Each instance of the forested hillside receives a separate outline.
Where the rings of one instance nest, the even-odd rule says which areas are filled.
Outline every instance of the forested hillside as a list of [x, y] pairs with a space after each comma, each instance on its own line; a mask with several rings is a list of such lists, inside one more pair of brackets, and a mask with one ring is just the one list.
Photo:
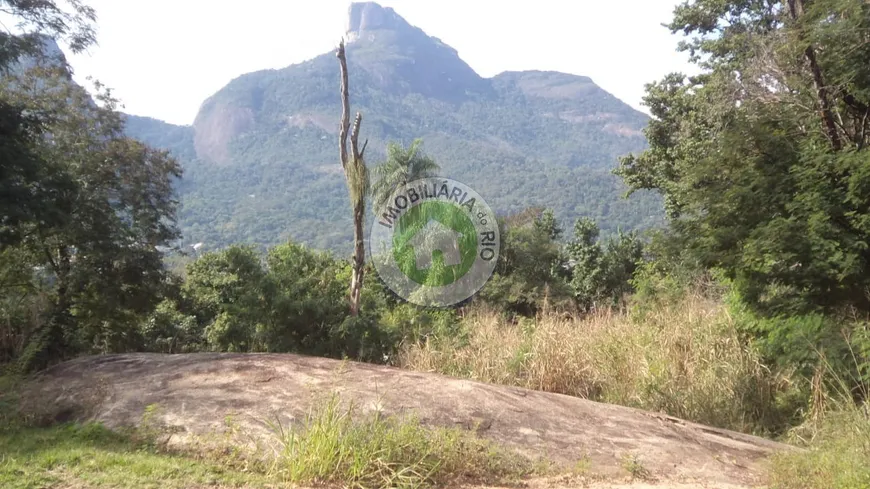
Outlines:
[[[460, 58], [456, 50], [412, 26], [394, 12], [371, 2], [352, 6], [348, 26], [348, 56], [353, 104], [365, 119], [361, 137], [369, 140], [366, 159], [370, 167], [381, 161], [388, 141], [408, 142], [422, 137], [425, 151], [441, 165], [443, 176], [459, 180], [478, 190], [501, 213], [517, 212], [533, 205], [554, 208], [558, 217], [570, 221], [585, 215], [597, 220], [606, 234], [621, 229], [641, 229], [662, 223], [661, 199], [650, 193], [640, 193], [624, 201], [625, 186], [611, 173], [619, 157], [646, 147], [642, 130], [648, 118], [611, 95], [585, 77], [553, 72], [507, 72], [490, 79], [480, 77]], [[180, 224], [186, 243], [204, 242], [206, 250], [241, 241], [269, 245], [291, 238], [322, 249], [348, 251], [348, 206], [336, 148], [339, 115], [338, 67], [332, 52], [293, 66], [241, 75], [204, 102], [192, 127], [180, 127], [131, 116], [127, 126], [128, 134], [177, 154], [186, 171], [181, 190]]]

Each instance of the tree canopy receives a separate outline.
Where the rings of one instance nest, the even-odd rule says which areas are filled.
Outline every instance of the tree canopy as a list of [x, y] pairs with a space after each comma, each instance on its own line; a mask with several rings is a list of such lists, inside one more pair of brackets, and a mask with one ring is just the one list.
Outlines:
[[719, 1], [687, 2], [676, 9], [670, 30], [688, 35], [682, 46], [703, 71], [693, 78], [674, 73], [648, 86], [646, 101], [654, 117], [646, 131], [651, 146], [647, 151], [623, 159], [618, 172], [633, 189], [656, 189], [664, 195], [673, 233], [680, 235], [691, 253], [706, 266], [723, 269], [749, 305], [771, 315], [853, 306], [867, 311], [870, 306], [870, 152], [866, 146], [870, 138], [870, 42], [870, 4], [857, 0]]
[[[32, 335], [22, 361], [26, 369], [101, 345], [121, 350], [135, 347], [135, 340], [128, 335], [130, 326], [159, 302], [166, 273], [158, 247], [166, 245], [178, 236], [174, 218], [177, 203], [173, 191], [173, 181], [182, 174], [179, 165], [166, 152], [150, 148], [123, 135], [123, 123], [110, 92], [97, 83], [95, 98], [71, 80], [67, 67], [41, 63], [19, 74], [5, 76], [0, 91], [0, 102], [20, 108], [40, 129], [19, 140], [18, 158], [4, 160], [4, 176], [13, 180], [12, 189], [26, 198], [4, 200], [6, 217], [3, 228], [6, 245], [18, 250], [9, 254], [44, 273], [43, 278], [31, 276], [20, 287], [41, 287], [47, 291], [52, 303], [48, 317]], [[30, 176], [30, 180], [19, 178], [15, 172]]]

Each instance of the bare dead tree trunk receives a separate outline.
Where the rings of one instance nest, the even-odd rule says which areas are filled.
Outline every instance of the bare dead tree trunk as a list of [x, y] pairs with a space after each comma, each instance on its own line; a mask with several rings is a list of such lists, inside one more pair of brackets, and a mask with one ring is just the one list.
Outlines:
[[[826, 86], [822, 73], [817, 60], [815, 50], [811, 43], [805, 49], [804, 54], [808, 62], [816, 91], [822, 118], [827, 135], [833, 149], [838, 152], [842, 147], [842, 144], [834, 116], [830, 100], [829, 87]], [[789, 11], [793, 20], [796, 21], [803, 15], [803, 0], [788, 0]]]
[[[368, 181], [367, 170], [363, 158], [367, 141], [359, 148], [358, 140], [362, 117], [361, 113], [357, 112], [352, 129], [350, 123], [350, 109], [348, 83], [348, 75], [344, 41], [340, 43], [336, 56], [339, 60], [341, 72], [341, 86], [342, 108], [339, 136], [339, 147], [340, 157], [348, 188], [352, 208], [354, 231], [354, 248], [352, 258], [352, 275], [349, 293], [350, 312], [352, 316], [358, 316], [360, 309], [361, 292], [365, 273], [364, 219], [365, 213], [365, 198], [368, 187]], [[350, 136], [350, 154], [347, 148], [348, 136]]]

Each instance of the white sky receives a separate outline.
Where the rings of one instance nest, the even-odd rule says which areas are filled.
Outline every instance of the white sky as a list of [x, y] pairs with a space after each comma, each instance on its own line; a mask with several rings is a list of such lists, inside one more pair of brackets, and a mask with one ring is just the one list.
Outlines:
[[[266, 68], [280, 68], [315, 57], [334, 48], [344, 32], [349, 0], [247, 0], [241, 3], [224, 0], [87, 0], [98, 11], [98, 45], [85, 53], [68, 57], [79, 81], [90, 75], [112, 88], [128, 113], [153, 117], [177, 124], [191, 124], [203, 100], [241, 74]], [[410, 23], [457, 49], [461, 58], [484, 77], [510, 70], [552, 70], [588, 76], [603, 88], [640, 110], [644, 84], [673, 71], [688, 71], [685, 55], [674, 51], [679, 38], [660, 25], [668, 21], [678, 0], [540, 0], [520, 2], [469, 0], [381, 0], [380, 5], [393, 8]]]

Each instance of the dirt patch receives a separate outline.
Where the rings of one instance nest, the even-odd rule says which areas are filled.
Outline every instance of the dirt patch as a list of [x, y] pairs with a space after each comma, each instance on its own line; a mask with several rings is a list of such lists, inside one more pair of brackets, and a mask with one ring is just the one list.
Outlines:
[[[426, 424], [464, 427], [532, 458], [544, 458], [573, 466], [585, 459], [591, 472], [609, 477], [626, 477], [626, 457], [636, 460], [656, 483], [649, 487], [759, 487], [766, 458], [774, 452], [791, 448], [765, 439], [694, 424], [673, 417], [561, 395], [487, 384], [388, 367], [285, 354], [189, 354], [185, 355], [128, 354], [84, 358], [61, 364], [32, 379], [22, 402], [39, 408], [49, 417], [51, 412], [86, 413], [84, 419], [101, 421], [112, 428], [139, 423], [148, 405], [160, 406], [153, 416], [175, 432], [205, 434], [223, 430], [227, 416], [253, 436], [269, 437], [269, 420], [288, 424], [301, 418], [316, 399], [334, 392], [355, 403], [361, 412], [378, 411], [388, 414], [412, 413]], [[645, 487], [614, 482], [590, 487]], [[560, 487], [585, 487], [577, 484]]]

